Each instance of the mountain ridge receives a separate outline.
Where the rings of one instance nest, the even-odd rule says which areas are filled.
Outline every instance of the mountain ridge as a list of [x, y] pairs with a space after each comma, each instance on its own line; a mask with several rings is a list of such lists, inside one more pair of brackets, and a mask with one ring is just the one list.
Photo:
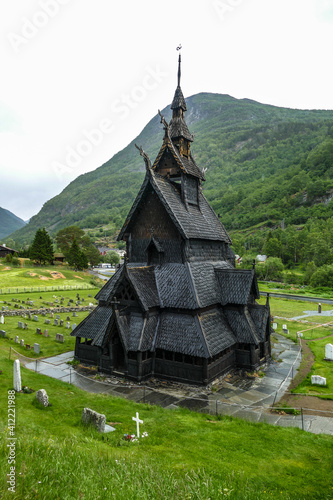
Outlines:
[[0, 239], [7, 237], [9, 235], [27, 224], [20, 218], [10, 211], [1, 207], [0, 208]]
[[[194, 136], [192, 153], [200, 168], [207, 168], [204, 192], [214, 209], [223, 216], [222, 221], [228, 230], [239, 229], [258, 222], [285, 218], [289, 208], [295, 208], [295, 203], [290, 205], [291, 197], [299, 199], [313, 182], [312, 175], [316, 175], [318, 164], [307, 160], [316, 147], [325, 148], [324, 142], [333, 141], [333, 110], [297, 110], [259, 103], [249, 99], [237, 99], [226, 94], [214, 94], [203, 92], [187, 98], [186, 122]], [[135, 149], [134, 144], [139, 143], [154, 162], [162, 143], [163, 131], [159, 116], [155, 115], [135, 139], [101, 166], [76, 178], [61, 193], [45, 203], [39, 213], [32, 217], [27, 226], [11, 234], [12, 239], [21, 243], [30, 242], [38, 227], [46, 227], [52, 234], [64, 227], [75, 224], [92, 232], [98, 227], [105, 227], [112, 236], [116, 235], [134, 200], [144, 176], [145, 167], [142, 159]], [[312, 196], [325, 195], [333, 186], [333, 173], [328, 165], [321, 174], [322, 186], [318, 185], [305, 204], [299, 203], [300, 208], [305, 207], [304, 221], [309, 215], [309, 200]], [[169, 106], [161, 111], [168, 122], [172, 116]], [[296, 177], [298, 181], [291, 192], [287, 184]], [[272, 198], [277, 182], [281, 193]], [[285, 207], [279, 207], [277, 203], [286, 197]], [[254, 199], [255, 192], [267, 201]], [[258, 216], [248, 214], [255, 209]], [[289, 223], [298, 223], [291, 218]]]

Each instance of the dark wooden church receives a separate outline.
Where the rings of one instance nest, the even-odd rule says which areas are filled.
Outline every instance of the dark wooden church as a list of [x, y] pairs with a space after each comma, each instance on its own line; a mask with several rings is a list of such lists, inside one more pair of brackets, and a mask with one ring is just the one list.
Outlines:
[[161, 149], [153, 165], [142, 148], [138, 148], [145, 161], [146, 171], [145, 179], [117, 240], [126, 240], [127, 256], [124, 263], [96, 296], [100, 304], [71, 334], [76, 337], [75, 357], [82, 362], [97, 365], [100, 371], [109, 374], [118, 374], [140, 381], [153, 376], [183, 382], [206, 384], [235, 367], [253, 370], [269, 359], [271, 351], [270, 336], [270, 311], [268, 299], [266, 305], [256, 304], [259, 294], [255, 270], [235, 270], [235, 256], [231, 248], [231, 239], [201, 191], [204, 173], [197, 165], [191, 153], [192, 138], [185, 121], [186, 104], [180, 85], [180, 60], [179, 56], [178, 83], [171, 106], [173, 113], [169, 124], [161, 117], [165, 132]]

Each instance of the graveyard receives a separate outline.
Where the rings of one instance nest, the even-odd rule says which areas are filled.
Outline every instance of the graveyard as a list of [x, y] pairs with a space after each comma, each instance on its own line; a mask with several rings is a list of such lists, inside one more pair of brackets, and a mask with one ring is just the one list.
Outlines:
[[[16, 458], [16, 497], [1, 483], [0, 488], [2, 498], [105, 498], [219, 498], [330, 499], [333, 491], [330, 485], [332, 436], [315, 435], [293, 428], [274, 427], [264, 423], [253, 423], [227, 416], [198, 413], [180, 408], [171, 410], [106, 395], [89, 393], [74, 386], [28, 370], [21, 365], [20, 371], [21, 385], [34, 392], [15, 392], [15, 435], [18, 444]], [[39, 359], [74, 350], [74, 339], [70, 335], [73, 326], [83, 320], [90, 311], [84, 309], [90, 304], [97, 305], [94, 297], [98, 290], [71, 290], [0, 295], [0, 310], [4, 307], [1, 328], [6, 334], [0, 337], [0, 401], [6, 401], [13, 384], [13, 371], [14, 355], [9, 359], [10, 348], [31, 359]], [[297, 391], [329, 399], [332, 385], [333, 363], [324, 360], [325, 346], [332, 342], [332, 326], [320, 326], [331, 318], [311, 316], [312, 321], [294, 320], [306, 310], [315, 311], [317, 304], [271, 298], [271, 309], [278, 333], [298, 342], [298, 332], [303, 331], [303, 340], [308, 340], [315, 357], [315, 361], [307, 377], [296, 387]], [[84, 408], [89, 408], [105, 417], [105, 424], [113, 428], [114, 432], [102, 433], [81, 421]], [[5, 445], [9, 436], [6, 405], [0, 406], [2, 436], [1, 471], [8, 467], [8, 451]], [[311, 385], [311, 374], [326, 377], [326, 386]], [[137, 434], [137, 423], [140, 419], [140, 431], [147, 437], [130, 439], [124, 437]], [[42, 391], [46, 391], [48, 404], [44, 406], [41, 402], [45, 396]], [[329, 311], [330, 306], [323, 305], [323, 312]], [[18, 315], [12, 316], [5, 314], [10, 310]], [[36, 399], [37, 392], [42, 394], [42, 399]], [[35, 344], [39, 344], [39, 351], [35, 352]]]
[[[21, 383], [34, 389], [34, 394], [15, 393], [16, 422], [14, 432], [17, 439], [16, 460], [16, 496], [7, 491], [3, 481], [0, 486], [1, 498], [61, 498], [65, 500], [75, 498], [99, 499], [120, 498], [197, 498], [298, 499], [327, 499], [331, 497], [331, 436], [309, 434], [298, 429], [273, 427], [266, 424], [255, 424], [226, 416], [219, 416], [196, 413], [183, 409], [173, 411], [99, 394], [91, 394], [70, 385], [35, 373], [21, 367]], [[81, 420], [84, 407], [106, 416], [106, 423], [116, 430], [107, 434], [98, 432], [94, 427], [84, 425]], [[0, 388], [1, 401], [7, 401], [7, 391], [13, 387], [13, 362], [7, 359], [1, 349], [0, 354], [2, 372]], [[8, 436], [6, 404], [0, 407], [2, 437], [1, 470], [8, 468], [6, 443]], [[133, 419], [138, 411], [140, 420], [140, 431], [149, 435], [134, 442], [123, 439], [125, 434], [136, 434], [137, 423]], [[46, 390], [50, 405], [45, 407], [36, 398], [36, 392], [41, 389]]]

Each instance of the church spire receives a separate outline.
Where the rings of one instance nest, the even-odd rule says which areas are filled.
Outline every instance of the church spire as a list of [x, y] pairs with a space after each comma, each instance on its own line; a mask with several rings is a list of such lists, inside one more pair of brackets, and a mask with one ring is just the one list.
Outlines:
[[[189, 143], [193, 141], [193, 137], [190, 133], [186, 124], [185, 119], [185, 112], [187, 109], [185, 100], [180, 86], [181, 74], [181, 55], [179, 52], [178, 63], [177, 86], [171, 106], [172, 112], [173, 110], [172, 118], [170, 122], [170, 136], [173, 141], [178, 147], [181, 154], [189, 155]], [[181, 46], [176, 49], [180, 50]]]

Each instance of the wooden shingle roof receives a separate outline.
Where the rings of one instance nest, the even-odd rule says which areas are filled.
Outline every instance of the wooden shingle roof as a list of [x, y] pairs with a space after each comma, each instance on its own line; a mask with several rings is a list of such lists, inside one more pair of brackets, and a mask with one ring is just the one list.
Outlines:
[[255, 272], [254, 270], [224, 269], [216, 269], [215, 271], [220, 291], [221, 302], [223, 305], [228, 304], [248, 304], [251, 291], [256, 299], [260, 298]]
[[[97, 306], [71, 333], [71, 336], [96, 340], [94, 345], [101, 345], [104, 336], [110, 324], [113, 312], [112, 308], [110, 307]], [[103, 334], [101, 338], [101, 331]]]

